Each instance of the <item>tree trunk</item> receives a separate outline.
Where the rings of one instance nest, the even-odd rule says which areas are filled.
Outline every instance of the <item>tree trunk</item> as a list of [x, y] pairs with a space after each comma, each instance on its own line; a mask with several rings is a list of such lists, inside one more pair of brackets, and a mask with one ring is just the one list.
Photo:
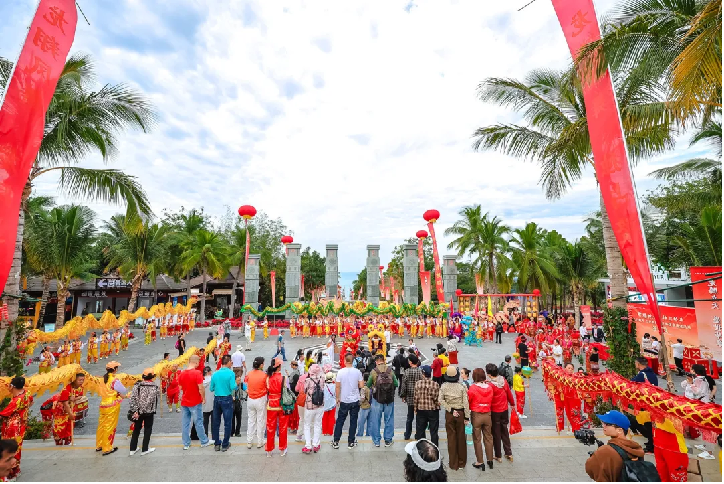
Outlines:
[[50, 283], [51, 279], [50, 275], [44, 275], [42, 281], [42, 289], [41, 304], [39, 312], [38, 322], [37, 323], [39, 328], [43, 324], [44, 314], [46, 310], [47, 302], [49, 298], [50, 287]]
[[620, 307], [625, 309], [627, 304], [628, 289], [627, 284], [627, 276], [624, 270], [623, 265], [622, 256], [608, 216], [602, 195], [600, 195], [600, 201], [602, 228], [606, 257], [607, 269], [610, 280], [611, 296], [613, 307]]
[[[27, 200], [30, 194], [30, 189], [27, 184], [22, 196], [20, 206], [15, 248], [13, 255], [13, 260], [4, 289], [4, 293], [13, 296], [20, 296], [21, 292], [20, 286], [22, 259], [22, 246], [24, 234], [25, 218], [24, 208]], [[9, 297], [3, 300], [7, 303], [9, 321], [14, 321], [19, 317], [19, 299], [15, 297]]]
[[200, 309], [201, 314], [200, 315], [202, 324], [205, 320], [205, 313], [206, 293], [206, 289], [207, 285], [206, 278], [207, 271], [205, 265], [202, 271], [202, 295]]
[[68, 293], [67, 286], [65, 282], [58, 278], [57, 285], [57, 304], [56, 325], [56, 329], [60, 329], [64, 326], [65, 318], [65, 303]]
[[581, 291], [578, 283], [573, 283], [572, 286], [573, 306], [574, 318], [576, 327], [580, 327], [581, 322], [579, 309], [580, 303], [580, 295]]
[[191, 296], [191, 283], [190, 270], [186, 275], [187, 295], [187, 304], [189, 300], [190, 302]]
[[133, 278], [132, 285], [132, 290], [131, 297], [129, 301], [127, 311], [132, 314], [135, 311], [137, 302], [138, 295], [143, 279], [143, 274], [138, 274]]
[[240, 274], [240, 270], [241, 268], [239, 267], [237, 274], [233, 281], [231, 297], [230, 299], [229, 318], [233, 318], [234, 316], [234, 309], [236, 297], [236, 293], [238, 282], [238, 278]]

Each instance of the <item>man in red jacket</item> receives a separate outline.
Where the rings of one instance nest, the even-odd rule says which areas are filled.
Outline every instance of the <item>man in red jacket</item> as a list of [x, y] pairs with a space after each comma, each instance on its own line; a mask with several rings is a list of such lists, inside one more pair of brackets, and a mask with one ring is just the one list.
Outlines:
[[515, 412], [515, 401], [511, 390], [506, 380], [498, 374], [498, 367], [491, 363], [486, 365], [485, 369], [488, 375], [489, 382], [493, 387], [493, 397], [491, 407], [491, 414], [494, 452], [496, 461], [502, 462], [501, 447], [501, 442], [505, 453], [506, 459], [513, 462], [513, 457], [508, 429], [509, 421], [508, 406], [512, 407]]

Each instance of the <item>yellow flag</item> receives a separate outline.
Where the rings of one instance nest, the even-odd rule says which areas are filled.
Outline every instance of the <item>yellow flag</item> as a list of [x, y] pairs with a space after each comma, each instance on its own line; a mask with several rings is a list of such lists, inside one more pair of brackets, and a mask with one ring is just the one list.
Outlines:
[[488, 296], [487, 299], [487, 313], [489, 316], [493, 316], [492, 305], [490, 296]]

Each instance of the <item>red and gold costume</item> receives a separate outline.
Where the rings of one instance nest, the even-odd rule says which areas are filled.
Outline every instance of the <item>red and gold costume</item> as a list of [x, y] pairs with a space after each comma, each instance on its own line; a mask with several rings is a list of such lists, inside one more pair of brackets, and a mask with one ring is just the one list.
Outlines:
[[565, 429], [564, 410], [567, 415], [571, 430], [574, 431], [581, 429], [581, 399], [579, 398], [576, 390], [569, 387], [565, 387], [562, 392], [557, 390], [554, 400], [557, 419], [556, 426], [556, 430], [559, 432]]
[[7, 478], [12, 479], [18, 476], [20, 472], [21, 449], [26, 430], [28, 413], [33, 403], [33, 397], [25, 391], [24, 391], [11, 399], [10, 403], [0, 413], [0, 417], [4, 417], [0, 429], [0, 438], [5, 439], [12, 439], [16, 441], [18, 445], [18, 449], [15, 455], [17, 462], [16, 466], [11, 470]]
[[190, 330], [190, 326], [189, 317], [185, 316], [183, 316], [181, 326], [182, 330], [186, 335]]
[[217, 369], [218, 371], [221, 367], [222, 356], [226, 355], [230, 354], [231, 346], [231, 344], [227, 341], [225, 341], [220, 344], [219, 349], [217, 365]]
[[117, 378], [113, 375], [109, 375], [108, 380], [105, 385], [107, 391], [106, 396], [102, 397], [100, 405], [99, 420], [96, 435], [96, 449], [100, 450], [104, 453], [112, 451], [118, 420], [120, 413], [120, 407], [122, 399], [121, 395], [112, 387]]
[[80, 364], [82, 355], [81, 352], [83, 345], [80, 340], [75, 340], [72, 344], [71, 362], [75, 364]]
[[99, 351], [97, 338], [94, 333], [88, 340], [87, 355], [87, 363], [97, 363], [99, 356]]
[[125, 351], [128, 349], [130, 332], [128, 328], [129, 327], [124, 327], [121, 332], [121, 350]]
[[45, 373], [49, 373], [51, 370], [53, 358], [51, 352], [46, 350], [42, 352], [42, 360], [39, 365], [39, 370], [37, 371], [41, 374]]
[[[53, 408], [53, 434], [56, 445], [71, 445], [73, 438], [73, 426], [72, 422], [75, 418], [75, 402], [83, 396], [84, 391], [82, 387], [74, 388], [69, 383], [59, 394], [54, 397]], [[67, 412], [65, 404], [66, 401], [70, 407], [71, 411], [70, 416]]]

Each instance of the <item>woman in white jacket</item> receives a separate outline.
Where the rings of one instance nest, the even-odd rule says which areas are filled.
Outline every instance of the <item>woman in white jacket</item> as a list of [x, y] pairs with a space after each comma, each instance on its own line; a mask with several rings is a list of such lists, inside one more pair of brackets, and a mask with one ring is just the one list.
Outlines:
[[686, 379], [682, 381], [681, 385], [685, 392], [685, 397], [706, 403], [710, 403], [710, 393], [709, 384], [706, 379], [706, 372], [704, 366], [699, 364], [696, 364], [691, 366], [696, 376], [695, 377], [687, 375]]

